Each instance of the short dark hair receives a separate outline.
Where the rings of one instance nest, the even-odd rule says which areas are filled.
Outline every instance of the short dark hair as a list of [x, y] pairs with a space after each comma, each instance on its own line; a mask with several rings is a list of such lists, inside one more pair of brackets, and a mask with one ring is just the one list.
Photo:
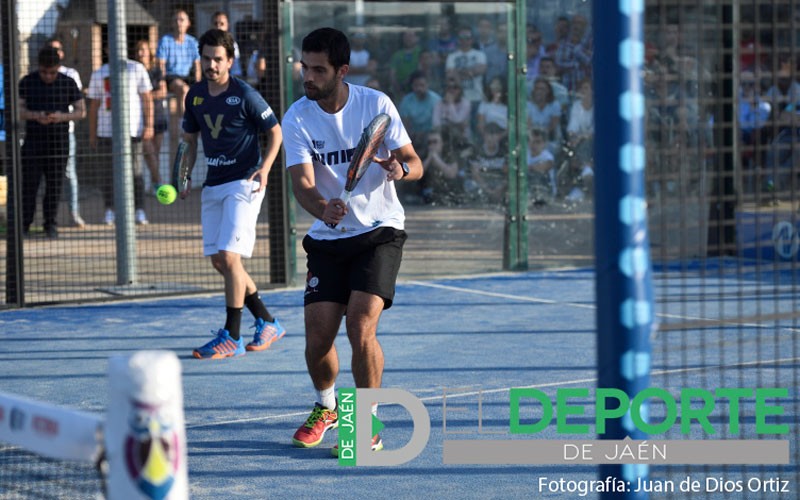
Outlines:
[[205, 32], [199, 39], [199, 54], [202, 56], [204, 46], [221, 47], [225, 48], [226, 53], [229, 59], [235, 58], [234, 40], [232, 36], [229, 32], [214, 28]]
[[333, 28], [325, 27], [313, 31], [306, 36], [302, 42], [302, 52], [326, 53], [330, 64], [337, 70], [344, 65], [349, 65], [351, 48], [347, 36], [342, 32]]
[[56, 67], [61, 65], [61, 60], [58, 49], [49, 45], [48, 45], [41, 48], [38, 54], [38, 66], [46, 68]]
[[413, 84], [416, 80], [421, 78], [427, 80], [427, 78], [424, 72], [419, 70], [416, 70], [410, 74], [408, 78], [409, 85]]

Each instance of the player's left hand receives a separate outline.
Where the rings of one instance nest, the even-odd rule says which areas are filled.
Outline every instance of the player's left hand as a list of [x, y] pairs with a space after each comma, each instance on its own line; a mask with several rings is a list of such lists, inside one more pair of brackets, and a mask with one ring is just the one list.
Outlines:
[[403, 178], [403, 171], [401, 163], [398, 160], [394, 153], [390, 153], [389, 157], [383, 159], [376, 156], [373, 160], [387, 171], [387, 181], [391, 181], [398, 180]]

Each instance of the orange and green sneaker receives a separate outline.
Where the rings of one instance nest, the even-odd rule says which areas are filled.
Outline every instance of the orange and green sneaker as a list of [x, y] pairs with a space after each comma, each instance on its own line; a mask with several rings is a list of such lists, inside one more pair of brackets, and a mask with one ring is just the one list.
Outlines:
[[328, 430], [338, 427], [338, 418], [336, 409], [331, 410], [315, 402], [315, 406], [305, 423], [298, 428], [293, 437], [293, 444], [298, 447], [309, 448], [319, 445]]

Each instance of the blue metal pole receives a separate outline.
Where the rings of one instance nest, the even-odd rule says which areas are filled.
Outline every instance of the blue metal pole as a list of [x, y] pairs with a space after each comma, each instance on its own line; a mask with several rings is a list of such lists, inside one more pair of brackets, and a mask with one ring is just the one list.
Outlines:
[[[635, 394], [649, 386], [651, 350], [649, 340], [654, 323], [653, 289], [648, 236], [644, 176], [645, 161], [644, 138], [644, 122], [645, 106], [641, 72], [644, 60], [643, 28], [644, 0], [618, 0], [612, 3], [595, 0], [593, 6], [595, 121], [595, 238], [597, 317], [598, 387], [622, 389], [632, 400]], [[628, 412], [625, 417], [607, 423], [606, 430], [598, 438], [613, 440], [646, 438], [645, 434], [635, 428]], [[600, 477], [614, 476], [635, 486], [637, 478], [647, 478], [647, 465], [611, 464], [600, 466]], [[647, 498], [646, 492], [604, 493], [601, 498]]]

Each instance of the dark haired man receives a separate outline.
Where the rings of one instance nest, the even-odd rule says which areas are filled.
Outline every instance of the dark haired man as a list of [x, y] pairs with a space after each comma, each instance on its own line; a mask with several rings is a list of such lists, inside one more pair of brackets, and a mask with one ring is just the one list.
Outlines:
[[[257, 220], [266, 191], [269, 173], [280, 149], [282, 138], [281, 128], [270, 106], [249, 84], [229, 74], [234, 58], [234, 41], [229, 32], [211, 28], [199, 38], [200, 59], [204, 80], [191, 86], [186, 97], [183, 121], [183, 140], [188, 144], [187, 159], [189, 165], [195, 165], [198, 135], [202, 137], [208, 171], [201, 194], [201, 216], [204, 255], [210, 257], [212, 266], [225, 278], [226, 325], [217, 331], [213, 340], [192, 352], [197, 359], [217, 359], [246, 354], [245, 350], [262, 351], [285, 334], [285, 330], [269, 312], [259, 296], [257, 286], [245, 269], [242, 260], [251, 257], [255, 244]], [[241, 314], [245, 305], [256, 319], [254, 340], [245, 346], [240, 335]], [[260, 140], [262, 134], [266, 136], [266, 150], [262, 156]], [[192, 180], [181, 195], [182, 199], [190, 194]]]
[[[384, 358], [377, 336], [377, 327], [382, 311], [392, 305], [406, 234], [404, 230], [404, 212], [395, 188], [395, 182], [416, 180], [422, 177], [423, 167], [394, 105], [386, 95], [376, 90], [346, 83], [351, 49], [347, 38], [340, 30], [321, 28], [310, 33], [303, 39], [301, 62], [305, 95], [291, 106], [284, 118], [286, 161], [297, 200], [316, 219], [303, 241], [308, 269], [304, 304], [307, 367], [317, 395], [317, 402], [306, 422], [294, 433], [293, 442], [298, 447], [314, 447], [321, 442], [326, 431], [338, 425], [335, 386], [339, 363], [334, 341], [345, 312], [347, 333], [352, 349], [352, 370], [356, 386], [362, 388], [377, 388], [381, 386]], [[387, 113], [393, 119], [379, 152], [355, 189], [348, 205], [339, 198], [352, 152], [364, 128], [379, 113]], [[382, 449], [380, 437], [373, 436], [372, 449]]]
[[58, 236], [56, 218], [69, 151], [69, 121], [83, 119], [86, 115], [82, 93], [73, 79], [60, 72], [61, 58], [57, 49], [48, 45], [38, 52], [38, 69], [22, 78], [19, 84], [20, 118], [26, 121], [25, 138], [21, 151], [21, 158], [23, 166], [22, 193], [23, 233], [27, 235], [35, 215], [37, 192], [43, 175], [46, 183], [42, 207], [45, 234], [52, 239]]

